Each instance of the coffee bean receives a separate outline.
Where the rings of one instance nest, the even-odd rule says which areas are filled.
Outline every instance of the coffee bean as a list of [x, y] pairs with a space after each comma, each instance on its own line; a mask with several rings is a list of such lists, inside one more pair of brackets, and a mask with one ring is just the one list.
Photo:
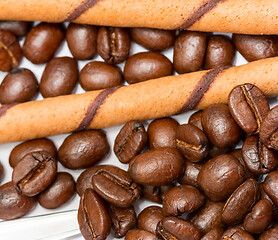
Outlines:
[[69, 49], [74, 58], [78, 60], [85, 60], [92, 59], [95, 55], [97, 51], [97, 38], [98, 28], [95, 26], [82, 24], [70, 23], [67, 29], [66, 34], [66, 38]]
[[223, 154], [225, 155], [220, 155], [210, 160], [204, 164], [198, 176], [197, 181], [200, 188], [206, 195], [209, 198], [214, 201], [221, 201], [227, 199], [236, 189], [244, 180], [245, 175], [243, 167], [237, 159], [231, 155], [227, 154]]
[[106, 136], [105, 132], [100, 130], [88, 130], [69, 135], [64, 141], [58, 151], [59, 161], [66, 167], [72, 169], [80, 169], [89, 167], [94, 165], [104, 158], [109, 152], [109, 145]]
[[125, 240], [138, 240], [136, 239], [145, 240], [157, 240], [157, 238], [154, 234], [147, 231], [138, 229], [136, 229], [128, 231], [125, 237]]
[[31, 100], [36, 94], [38, 90], [38, 84], [37, 80], [35, 76], [30, 70], [26, 69], [16, 69], [18, 70], [14, 70], [6, 75], [6, 76], [3, 80], [0, 86], [0, 102], [3, 104], [8, 104], [20, 102], [25, 102]]
[[78, 212], [78, 222], [80, 230], [85, 240], [103, 240], [107, 237], [110, 232], [111, 226], [111, 220], [108, 209], [103, 200], [99, 197], [97, 193], [91, 189], [87, 189], [83, 194], [80, 201]]
[[277, 221], [278, 219], [278, 208], [271, 199], [266, 193], [263, 188], [263, 183], [261, 183], [259, 184], [260, 190], [260, 198], [261, 200], [265, 199], [269, 201], [272, 205], [273, 215], [272, 213], [273, 219]]
[[102, 62], [94, 61], [96, 62], [91, 62], [85, 65], [83, 69], [80, 72], [79, 77], [79, 81], [83, 89], [87, 91], [97, 90], [102, 89], [114, 87], [122, 85], [123, 81], [123, 75], [120, 68], [116, 66], [115, 66]]
[[130, 84], [132, 84], [144, 81], [151, 79], [154, 79], [162, 77], [171, 75], [173, 71], [172, 63], [171, 62], [168, 58], [163, 55], [159, 53], [153, 52], [142, 52], [134, 55], [128, 58], [125, 65], [124, 70], [124, 76], [126, 81]]
[[200, 240], [219, 240], [224, 232], [224, 230], [222, 228], [216, 227], [212, 229], [203, 236]]
[[261, 90], [252, 84], [246, 83], [248, 84], [238, 85], [230, 92], [228, 101], [229, 107], [231, 114], [237, 123], [241, 128], [243, 130], [248, 134], [254, 134], [259, 132], [261, 125], [263, 119], [269, 111], [269, 105], [267, 100]]
[[174, 49], [173, 62], [175, 70], [180, 74], [184, 73], [193, 72], [198, 70], [202, 67], [205, 55], [207, 42], [207, 38], [205, 33], [198, 32], [182, 31], [177, 38], [174, 45]]
[[0, 163], [0, 182], [3, 180], [4, 176], [5, 173], [4, 168], [1, 162]]
[[71, 199], [75, 192], [75, 182], [73, 178], [69, 173], [65, 172], [58, 172], [55, 179], [51, 185], [39, 195], [38, 200], [40, 205], [45, 208], [50, 209], [54, 209], [59, 207]]
[[13, 69], [17, 68], [22, 58], [22, 53], [21, 48], [17, 39], [11, 32], [3, 30], [0, 30], [0, 71], [2, 71], [7, 72], [12, 70]]
[[162, 203], [162, 200], [164, 196], [170, 189], [174, 187], [174, 184], [170, 184], [172, 185], [158, 186], [153, 186], [143, 185], [142, 188], [142, 194], [143, 198], [144, 198], [150, 201], [158, 203]]
[[202, 111], [200, 110], [196, 112], [190, 116], [188, 120], [188, 124], [189, 124], [193, 125], [197, 127], [201, 130], [203, 131], [201, 119], [202, 119]]
[[101, 27], [99, 30], [97, 38], [97, 50], [99, 54], [107, 63], [112, 64], [116, 64], [120, 63], [124, 61], [128, 58], [130, 49], [130, 39], [129, 35], [128, 30], [124, 28], [112, 27]]
[[203, 165], [202, 163], [193, 163], [189, 161], [185, 161], [185, 169], [183, 174], [178, 180], [179, 183], [183, 185], [190, 185], [198, 188], [197, 178], [201, 169]]
[[29, 197], [19, 194], [14, 187], [12, 183], [13, 182], [9, 182], [5, 184], [0, 186], [0, 219], [5, 220], [9, 220], [19, 218], [25, 215], [31, 211], [35, 206], [36, 204], [36, 198], [34, 197]]
[[0, 21], [0, 29], [3, 30], [9, 31], [18, 37], [22, 37], [26, 35], [29, 31], [33, 23], [32, 22], [16, 21]]
[[277, 224], [273, 226], [267, 230], [260, 236], [259, 240], [276, 240], [278, 235], [278, 224]]
[[123, 126], [118, 134], [115, 139], [114, 146], [114, 152], [118, 158], [120, 162], [125, 163], [129, 163], [132, 158], [139, 154], [142, 150], [147, 144], [147, 134], [145, 130], [144, 125], [139, 121], [130, 121]]
[[40, 193], [48, 187], [54, 180], [56, 176], [57, 168], [57, 164], [56, 159], [52, 157], [49, 153], [41, 151], [42, 152], [35, 152], [25, 155], [22, 159], [15, 167], [12, 174], [12, 181], [17, 191], [22, 194], [28, 196], [34, 196]]
[[233, 227], [233, 228], [228, 229], [225, 231], [220, 239], [221, 240], [254, 240], [254, 239], [250, 234], [243, 230], [237, 227]]
[[264, 190], [268, 196], [269, 196], [276, 206], [278, 206], [278, 190], [277, 192], [278, 184], [278, 171], [274, 171], [270, 173], [269, 173], [264, 182], [262, 185]]
[[183, 174], [184, 170], [184, 161], [181, 155], [177, 149], [165, 147], [166, 148], [159, 148], [148, 151], [137, 156], [133, 158], [129, 165], [129, 169], [128, 171], [132, 179], [139, 184], [155, 186], [169, 185], [176, 180]]
[[61, 44], [64, 39], [65, 35], [63, 25], [55, 23], [47, 23], [43, 22], [31, 29], [31, 30], [27, 35], [23, 46], [23, 50], [24, 56], [34, 64], [39, 64], [48, 62], [52, 58], [53, 58], [57, 50]]

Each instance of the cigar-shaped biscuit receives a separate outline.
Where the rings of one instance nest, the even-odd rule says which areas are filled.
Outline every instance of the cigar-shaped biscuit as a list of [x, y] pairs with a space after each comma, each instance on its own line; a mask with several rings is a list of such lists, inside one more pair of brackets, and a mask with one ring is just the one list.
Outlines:
[[0, 3], [0, 18], [4, 20], [19, 20], [32, 21], [36, 20], [52, 22], [73, 21], [73, 22], [97, 25], [128, 27], [146, 27], [168, 29], [185, 29], [201, 31], [242, 33], [251, 34], [278, 34], [278, 5], [276, 0], [157, 0], [155, 1], [145, 0], [62, 0], [2, 0]]
[[49, 98], [43, 100], [11, 105], [3, 105], [0, 109], [0, 143], [24, 140], [88, 129], [96, 129], [108, 127], [124, 123], [130, 120], [142, 120], [158, 118], [173, 115], [193, 109], [202, 109], [213, 103], [227, 103], [227, 99], [230, 92], [236, 85], [247, 83], [252, 83], [258, 87], [269, 97], [278, 96], [278, 57], [256, 61], [241, 66], [226, 68], [222, 68], [185, 74], [177, 76], [170, 76], [138, 83], [133, 85], [112, 88], [104, 90], [95, 91], [79, 94]]

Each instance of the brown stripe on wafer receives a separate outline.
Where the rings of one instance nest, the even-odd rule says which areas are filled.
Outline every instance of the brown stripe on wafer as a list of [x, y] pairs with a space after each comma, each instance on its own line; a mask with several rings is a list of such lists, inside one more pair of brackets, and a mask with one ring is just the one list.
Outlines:
[[219, 2], [223, 2], [227, 0], [209, 0], [200, 6], [186, 21], [181, 25], [180, 29], [187, 29], [192, 26], [196, 22], [200, 19], [208, 12], [212, 10]]
[[15, 103], [11, 104], [8, 104], [0, 106], [0, 117], [2, 117], [7, 111], [9, 109], [15, 105], [17, 104]]

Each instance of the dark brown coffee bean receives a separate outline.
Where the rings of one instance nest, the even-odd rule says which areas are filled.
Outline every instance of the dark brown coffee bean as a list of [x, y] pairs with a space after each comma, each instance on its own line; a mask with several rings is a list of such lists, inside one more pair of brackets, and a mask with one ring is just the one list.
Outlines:
[[150, 201], [158, 203], [162, 203], [162, 200], [164, 196], [170, 189], [174, 187], [174, 184], [170, 185], [160, 186], [150, 186], [146, 185], [142, 186], [142, 194], [143, 198], [144, 198]]
[[105, 132], [100, 130], [88, 130], [69, 135], [64, 141], [58, 151], [59, 161], [66, 167], [72, 169], [80, 169], [89, 167], [94, 165], [104, 158], [109, 152], [109, 145], [106, 136]]
[[163, 55], [159, 53], [153, 52], [142, 52], [134, 55], [128, 58], [125, 65], [124, 70], [124, 77], [126, 81], [130, 84], [132, 84], [144, 81], [151, 79], [154, 79], [162, 77], [171, 75], [173, 71], [172, 63], [171, 62], [168, 58]]
[[223, 234], [220, 240], [254, 240], [254, 239], [250, 234], [243, 230], [237, 227], [235, 227], [233, 228], [227, 229]]
[[125, 237], [125, 240], [157, 240], [157, 238], [154, 234], [144, 230], [139, 229], [136, 229], [128, 231]]
[[97, 50], [99, 54], [107, 63], [112, 64], [116, 64], [120, 63], [124, 61], [128, 58], [130, 49], [130, 39], [129, 35], [128, 30], [124, 28], [112, 27], [101, 27], [99, 30], [97, 38]]
[[51, 185], [39, 195], [38, 200], [40, 205], [45, 208], [50, 209], [54, 209], [59, 207], [71, 199], [75, 192], [75, 182], [73, 178], [69, 173], [65, 172], [58, 172], [55, 179]]
[[222, 213], [222, 220], [225, 224], [229, 225], [233, 225], [239, 223], [243, 220], [246, 215], [252, 208], [255, 205], [259, 198], [259, 187], [257, 182], [253, 179], [248, 179], [241, 185], [236, 189], [226, 202]]
[[130, 162], [128, 171], [132, 179], [136, 182], [140, 184], [146, 185], [157, 186], [168, 185], [175, 181], [183, 174], [184, 170], [184, 160], [183, 158], [177, 149], [165, 147], [166, 148], [159, 148], [148, 151], [137, 156]]
[[3, 30], [9, 31], [18, 37], [22, 37], [26, 35], [29, 31], [33, 23], [32, 22], [16, 21], [0, 21], [0, 29]]
[[19, 218], [25, 215], [31, 211], [34, 207], [36, 204], [36, 198], [34, 197], [29, 197], [19, 194], [14, 187], [12, 183], [13, 182], [9, 182], [5, 184], [0, 186], [0, 219], [5, 220], [9, 220]]
[[115, 66], [102, 62], [94, 61], [96, 62], [91, 62], [85, 65], [83, 69], [80, 72], [79, 77], [79, 81], [81, 85], [84, 90], [89, 91], [109, 88], [114, 87], [121, 85], [122, 85], [123, 81], [123, 75], [120, 68], [116, 66]]
[[260, 236], [259, 240], [277, 240], [278, 232], [278, 224], [275, 225], [267, 230]]
[[53, 142], [50, 140], [46, 138], [43, 138], [39, 139], [31, 140], [24, 142], [20, 143], [20, 144], [13, 148], [13, 149], [10, 154], [9, 159], [10, 166], [13, 168], [19, 163], [24, 156], [30, 153], [39, 151], [43, 151], [48, 152], [51, 156], [55, 158], [57, 154], [57, 150]]
[[5, 173], [4, 168], [1, 162], [0, 163], [0, 184], [2, 180], [3, 180], [4, 176]]
[[118, 134], [115, 139], [114, 146], [114, 152], [118, 158], [120, 162], [125, 163], [129, 163], [131, 159], [140, 153], [145, 146], [146, 148], [147, 142], [147, 134], [145, 130], [144, 125], [139, 121], [130, 121], [123, 126]]
[[95, 26], [82, 24], [70, 23], [67, 29], [66, 34], [66, 38], [69, 49], [74, 58], [80, 60], [85, 60], [92, 59], [95, 55], [97, 51], [97, 38], [98, 28]]
[[228, 101], [229, 107], [231, 114], [239, 126], [248, 134], [254, 134], [259, 132], [261, 125], [263, 119], [269, 111], [269, 105], [267, 100], [261, 90], [252, 84], [246, 83], [248, 84], [238, 85], [230, 92]]
[[233, 35], [233, 41], [237, 49], [247, 61], [254, 61], [271, 57], [274, 57], [278, 55], [278, 37], [276, 36], [256, 35], [234, 34]]
[[217, 147], [223, 148], [224, 147], [236, 145], [241, 139], [241, 130], [230, 114], [229, 109], [227, 105], [219, 103], [220, 104], [213, 104], [204, 110], [202, 114], [202, 124], [204, 131], [206, 135], [209, 139], [211, 143]]
[[136, 223], [136, 213], [133, 206], [132, 206], [128, 208], [121, 208], [111, 205], [110, 206], [110, 213], [114, 230], [115, 230], [114, 236], [117, 238], [119, 238], [124, 237], [129, 230], [135, 227]]
[[103, 240], [107, 237], [110, 232], [111, 226], [111, 219], [109, 214], [109, 210], [103, 201], [96, 192], [91, 189], [87, 189], [83, 194], [80, 201], [78, 212], [78, 222], [80, 230], [85, 240]]
[[179, 124], [175, 119], [171, 118], [160, 118], [162, 119], [157, 119], [153, 121], [149, 124], [147, 132], [148, 132], [149, 148], [152, 149], [162, 147], [176, 147], [176, 130], [179, 125]]
[[264, 190], [268, 196], [269, 196], [276, 206], [278, 206], [278, 171], [274, 171], [270, 173], [269, 173], [264, 182], [262, 185]]
[[182, 185], [174, 187], [170, 190], [164, 195], [163, 202], [163, 213], [167, 216], [172, 215], [177, 216], [181, 215], [186, 212], [192, 212], [199, 208], [201, 206], [202, 206], [205, 201], [205, 199], [201, 192], [196, 188], [192, 186], [188, 185]]
[[174, 45], [174, 49], [173, 62], [175, 70], [180, 74], [184, 73], [193, 72], [198, 70], [202, 67], [205, 55], [206, 50], [207, 40], [206, 34], [199, 32], [182, 31], [177, 38]]
[[11, 32], [3, 30], [0, 30], [0, 71], [2, 71], [7, 72], [12, 70], [13, 69], [17, 68], [22, 58], [22, 53], [21, 48], [17, 39]]
[[271, 215], [273, 215], [273, 219], [277, 221], [278, 219], [278, 208], [271, 199], [266, 193], [264, 190], [262, 185], [264, 184], [262, 183], [261, 182], [259, 186], [260, 188], [260, 199], [263, 199], [261, 200], [265, 199], [269, 201], [272, 205], [273, 214]]
[[12, 174], [12, 181], [17, 191], [22, 194], [28, 196], [34, 196], [40, 193], [48, 187], [54, 180], [56, 176], [57, 170], [57, 163], [56, 159], [51, 156], [48, 152], [33, 152], [26, 155], [21, 160], [15, 167]]
[[213, 158], [220, 155], [225, 154], [231, 153], [234, 149], [235, 147], [234, 145], [230, 145], [223, 147], [217, 147], [213, 145], [210, 145], [209, 151], [207, 157], [208, 158]]
[[189, 161], [185, 161], [185, 169], [183, 174], [178, 180], [179, 183], [185, 185], [190, 185], [198, 188], [197, 178], [201, 169], [203, 165], [203, 163], [193, 163]]
[[224, 232], [225, 231], [221, 228], [217, 227], [212, 229], [204, 235], [200, 240], [220, 240], [221, 237]]
[[221, 201], [227, 199], [234, 191], [244, 180], [245, 175], [243, 167], [237, 159], [231, 155], [227, 154], [223, 154], [225, 155], [220, 155], [210, 160], [204, 164], [197, 178], [198, 184], [201, 189], [211, 200], [216, 201]]
[[189, 124], [193, 125], [197, 127], [201, 130], [203, 131], [201, 119], [202, 119], [202, 111], [200, 110], [196, 112], [190, 116], [188, 120], [188, 124]]
[[34, 64], [39, 64], [48, 62], [52, 58], [53, 58], [57, 50], [61, 44], [64, 39], [65, 35], [63, 25], [55, 23], [47, 23], [43, 22], [31, 29], [31, 30], [27, 35], [23, 46], [23, 50], [24, 56]]

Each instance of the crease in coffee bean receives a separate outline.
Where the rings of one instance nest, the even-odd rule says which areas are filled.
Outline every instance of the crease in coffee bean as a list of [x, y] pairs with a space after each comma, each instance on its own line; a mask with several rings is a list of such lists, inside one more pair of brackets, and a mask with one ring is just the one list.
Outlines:
[[6, 45], [1, 41], [0, 42], [0, 48], [3, 48], [5, 52], [6, 51], [10, 57], [12, 61], [12, 65], [16, 65], [17, 63], [17, 61], [13, 53], [11, 53], [13, 52], [9, 50], [9, 47], [16, 43], [16, 40], [15, 40], [12, 42], [10, 43], [12, 44]]
[[163, 239], [168, 240], [180, 240], [174, 236], [166, 231], [165, 230], [163, 227], [161, 222], [159, 222], [157, 226], [156, 233], [157, 231], [157, 235], [160, 235]]
[[86, 205], [85, 204], [83, 208], [84, 210], [85, 220], [89, 227], [91, 233], [93, 237], [93, 239], [98, 237], [99, 236], [95, 233], [94, 228], [90, 220], [90, 219]]
[[115, 31], [113, 27], [110, 27], [109, 29], [109, 33], [110, 33], [108, 37], [109, 39], [110, 45], [109, 43], [110, 47], [110, 56], [111, 56], [109, 60], [113, 62], [114, 58], [117, 57], [117, 46], [116, 35]]
[[202, 150], [206, 146], [201, 144], [196, 146], [197, 145], [190, 144], [182, 140], [178, 139], [176, 139], [176, 143], [181, 147], [188, 148], [198, 151]]

